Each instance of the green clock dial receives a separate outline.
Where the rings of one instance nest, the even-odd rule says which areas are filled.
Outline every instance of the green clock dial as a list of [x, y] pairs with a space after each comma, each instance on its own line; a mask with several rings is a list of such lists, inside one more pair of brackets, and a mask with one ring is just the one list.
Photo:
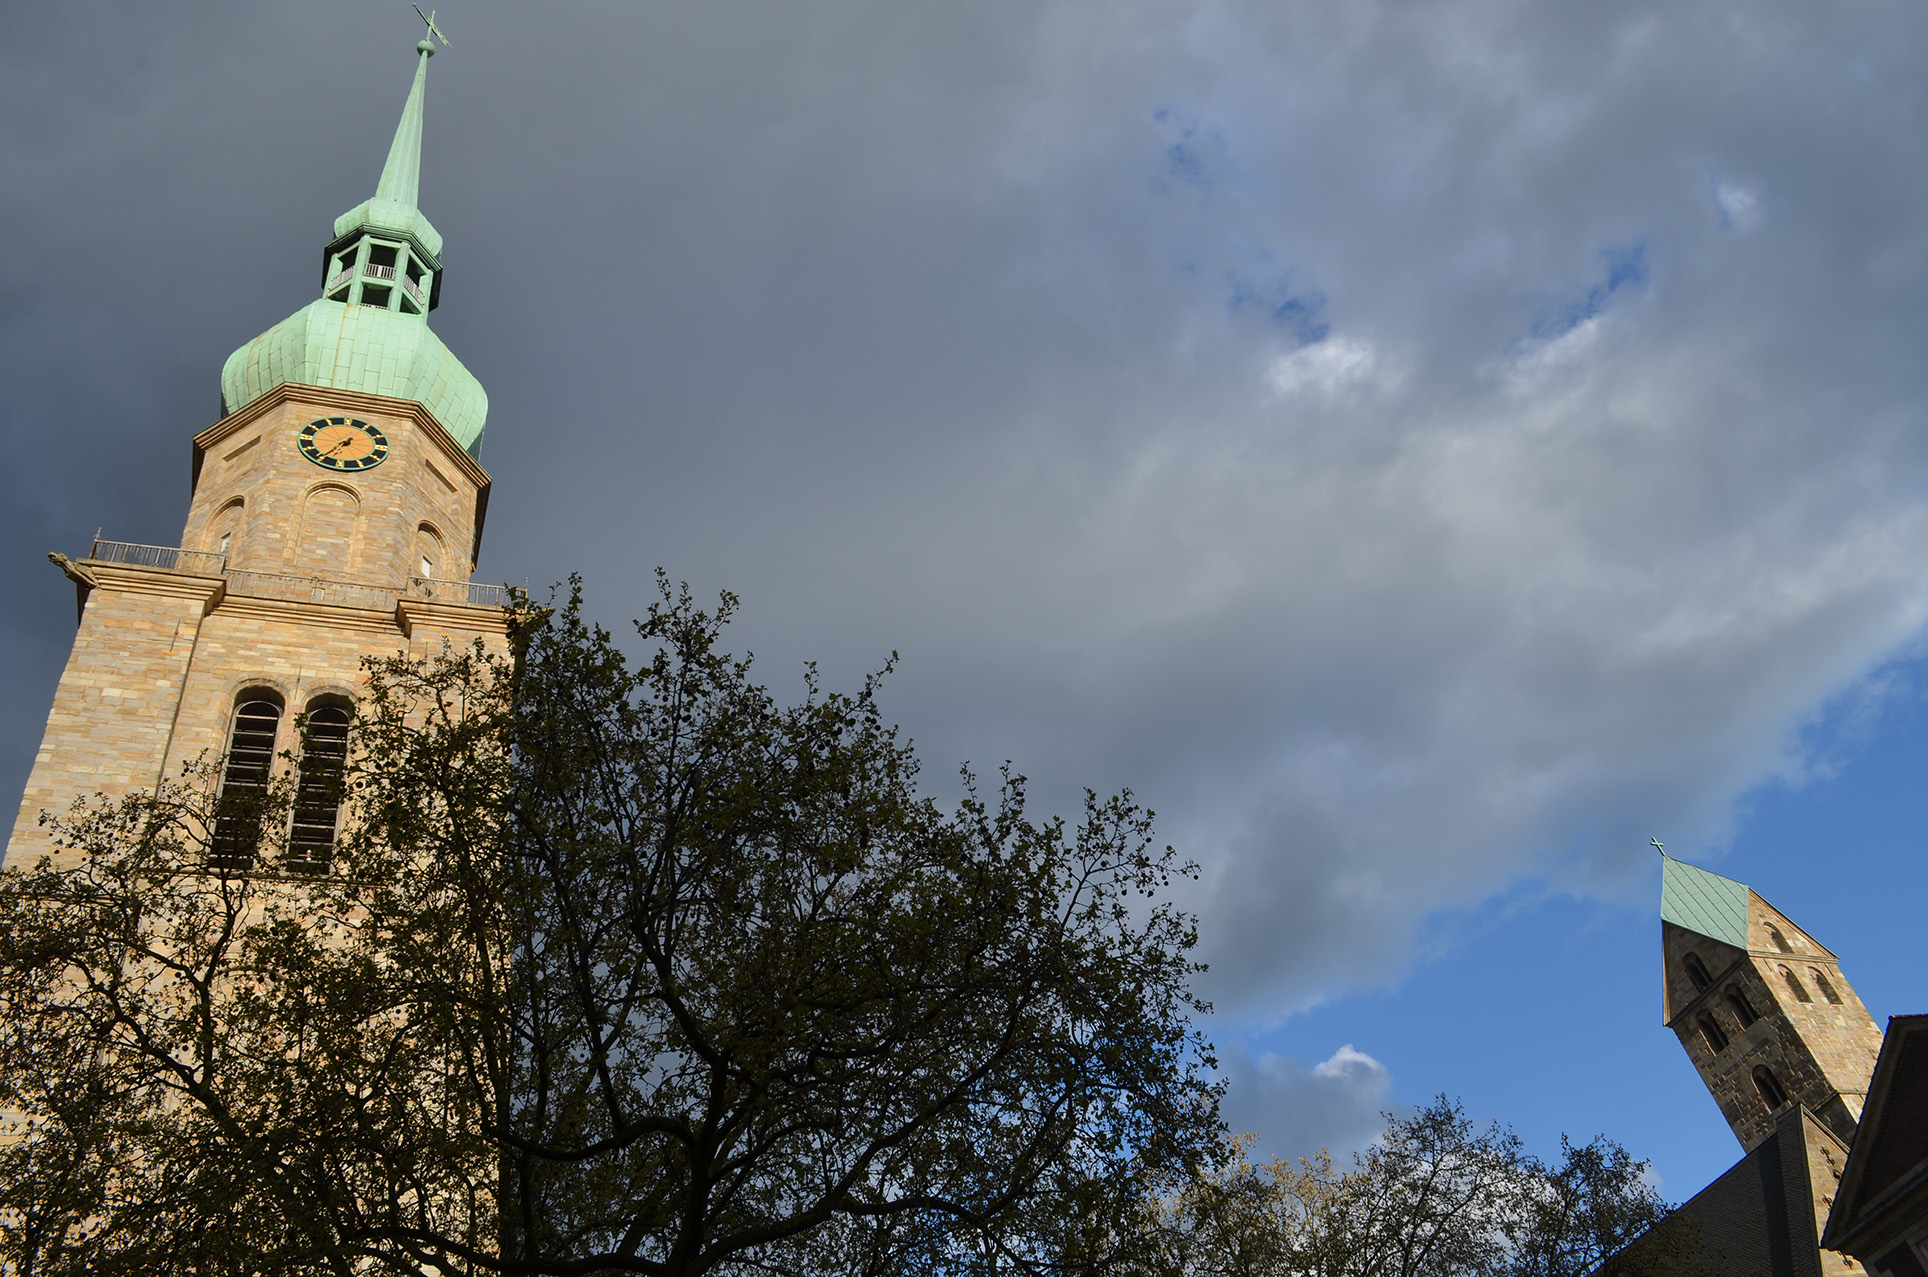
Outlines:
[[391, 445], [380, 429], [358, 419], [342, 417], [327, 417], [310, 421], [298, 434], [297, 445], [302, 454], [317, 465], [336, 471], [358, 471], [372, 468], [386, 459]]

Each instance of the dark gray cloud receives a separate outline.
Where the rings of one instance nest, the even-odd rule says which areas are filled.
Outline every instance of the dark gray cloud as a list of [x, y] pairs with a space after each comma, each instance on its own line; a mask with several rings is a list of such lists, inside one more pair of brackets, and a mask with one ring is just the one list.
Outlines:
[[[1650, 832], [1716, 843], [1735, 797], [1765, 776], [1801, 774], [1798, 725], [1919, 638], [1928, 612], [1924, 320], [1922, 12], [1896, 4], [1605, 5], [1120, 3], [468, 6], [442, 12], [456, 45], [431, 66], [423, 204], [449, 243], [440, 333], [490, 389], [493, 496], [483, 574], [541, 583], [580, 568], [609, 614], [640, 610], [652, 567], [745, 597], [741, 637], [780, 684], [812, 656], [840, 683], [902, 651], [890, 704], [933, 762], [1017, 760], [1051, 802], [1130, 784], [1200, 862], [1212, 994], [1231, 1015], [1260, 1019], [1398, 974], [1419, 920], [1539, 873], [1572, 890], [1624, 890]], [[0, 424], [7, 451], [0, 543], [17, 593], [1, 624], [0, 774], [19, 785], [66, 647], [69, 589], [39, 558], [93, 532], [172, 544], [184, 511], [187, 438], [212, 418], [221, 358], [312, 296], [330, 219], [370, 192], [410, 73], [411, 12], [377, 4], [13, 9], [0, 22]]]

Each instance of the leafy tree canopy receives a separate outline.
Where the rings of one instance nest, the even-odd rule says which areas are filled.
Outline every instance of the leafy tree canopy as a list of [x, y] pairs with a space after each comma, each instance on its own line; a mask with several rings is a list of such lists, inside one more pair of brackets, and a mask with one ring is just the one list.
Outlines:
[[1589, 1277], [1713, 1277], [1693, 1220], [1673, 1213], [1647, 1180], [1647, 1166], [1604, 1135], [1580, 1147], [1563, 1138], [1561, 1161], [1551, 1165], [1525, 1152], [1517, 1136], [1504, 1126], [1475, 1127], [1459, 1103], [1442, 1096], [1423, 1109], [1389, 1119], [1385, 1132], [1343, 1169], [1328, 1154], [1254, 1167], [1248, 1157], [1250, 1136], [1236, 1142], [1232, 1158], [1153, 1204], [1152, 1244], [1134, 1258], [1128, 1277]]
[[[876, 682], [782, 706], [719, 644], [733, 601], [708, 614], [668, 588], [638, 627], [639, 661], [583, 617], [578, 590], [555, 612], [526, 615], [504, 660], [480, 651], [372, 662], [341, 784], [350, 797], [328, 872], [296, 872], [282, 832], [302, 783], [286, 774], [252, 806], [220, 805], [215, 765], [197, 767], [151, 796], [88, 803], [55, 822], [59, 859], [5, 872], [0, 899], [0, 1262], [21, 1273], [873, 1273], [1105, 1268], [1136, 1238], [1146, 1203], [1208, 1161], [1217, 1143], [1216, 1090], [1205, 1045], [1191, 1029], [1194, 928], [1163, 896], [1181, 866], [1128, 796], [1087, 799], [1081, 823], [1032, 819], [1017, 774], [947, 810], [920, 792], [914, 751], [879, 717]], [[246, 868], [209, 870], [210, 829], [263, 831]]]

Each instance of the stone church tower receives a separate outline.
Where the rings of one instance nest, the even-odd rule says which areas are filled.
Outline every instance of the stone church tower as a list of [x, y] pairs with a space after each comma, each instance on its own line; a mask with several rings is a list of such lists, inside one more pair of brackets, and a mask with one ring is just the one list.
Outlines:
[[1743, 883], [1664, 857], [1661, 901], [1664, 1016], [1746, 1152], [1740, 1161], [1674, 1212], [1691, 1226], [1684, 1235], [1700, 1250], [1687, 1268], [1742, 1277], [1867, 1277], [1854, 1258], [1820, 1246], [1883, 1039], [1831, 952]]
[[1664, 861], [1661, 905], [1665, 1017], [1744, 1148], [1751, 1151], [1775, 1131], [1777, 1112], [1796, 1103], [1817, 1117], [1845, 1144], [1852, 1141], [1883, 1035], [1842, 974], [1836, 956], [1742, 883], [1668, 858]]
[[[234, 352], [222, 371], [222, 419], [193, 436], [189, 507], [178, 547], [97, 540], [81, 561], [50, 555], [77, 585], [80, 624], [6, 851], [7, 863], [26, 864], [53, 848], [39, 818], [86, 795], [147, 793], [198, 756], [222, 760], [223, 792], [263, 788], [281, 752], [303, 748], [294, 719], [309, 718], [287, 864], [264, 869], [312, 871], [327, 864], [338, 818], [327, 775], [343, 756], [366, 655], [504, 641], [511, 591], [470, 583], [491, 482], [479, 461], [488, 401], [479, 383], [427, 326], [443, 292], [442, 238], [417, 207], [426, 69], [433, 49], [424, 39], [405, 107], [374, 196], [338, 218], [322, 253], [320, 297]], [[215, 829], [213, 855], [222, 868], [251, 866], [256, 850], [242, 831]]]

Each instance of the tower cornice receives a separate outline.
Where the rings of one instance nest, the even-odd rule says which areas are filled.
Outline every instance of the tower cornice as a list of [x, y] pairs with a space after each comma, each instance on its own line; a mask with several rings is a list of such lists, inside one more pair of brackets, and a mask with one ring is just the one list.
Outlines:
[[193, 437], [193, 486], [198, 486], [202, 465], [208, 450], [289, 401], [338, 408], [351, 412], [407, 417], [420, 425], [449, 462], [479, 487], [479, 504], [485, 508], [492, 478], [423, 404], [415, 400], [285, 381], [243, 407], [209, 426]]

